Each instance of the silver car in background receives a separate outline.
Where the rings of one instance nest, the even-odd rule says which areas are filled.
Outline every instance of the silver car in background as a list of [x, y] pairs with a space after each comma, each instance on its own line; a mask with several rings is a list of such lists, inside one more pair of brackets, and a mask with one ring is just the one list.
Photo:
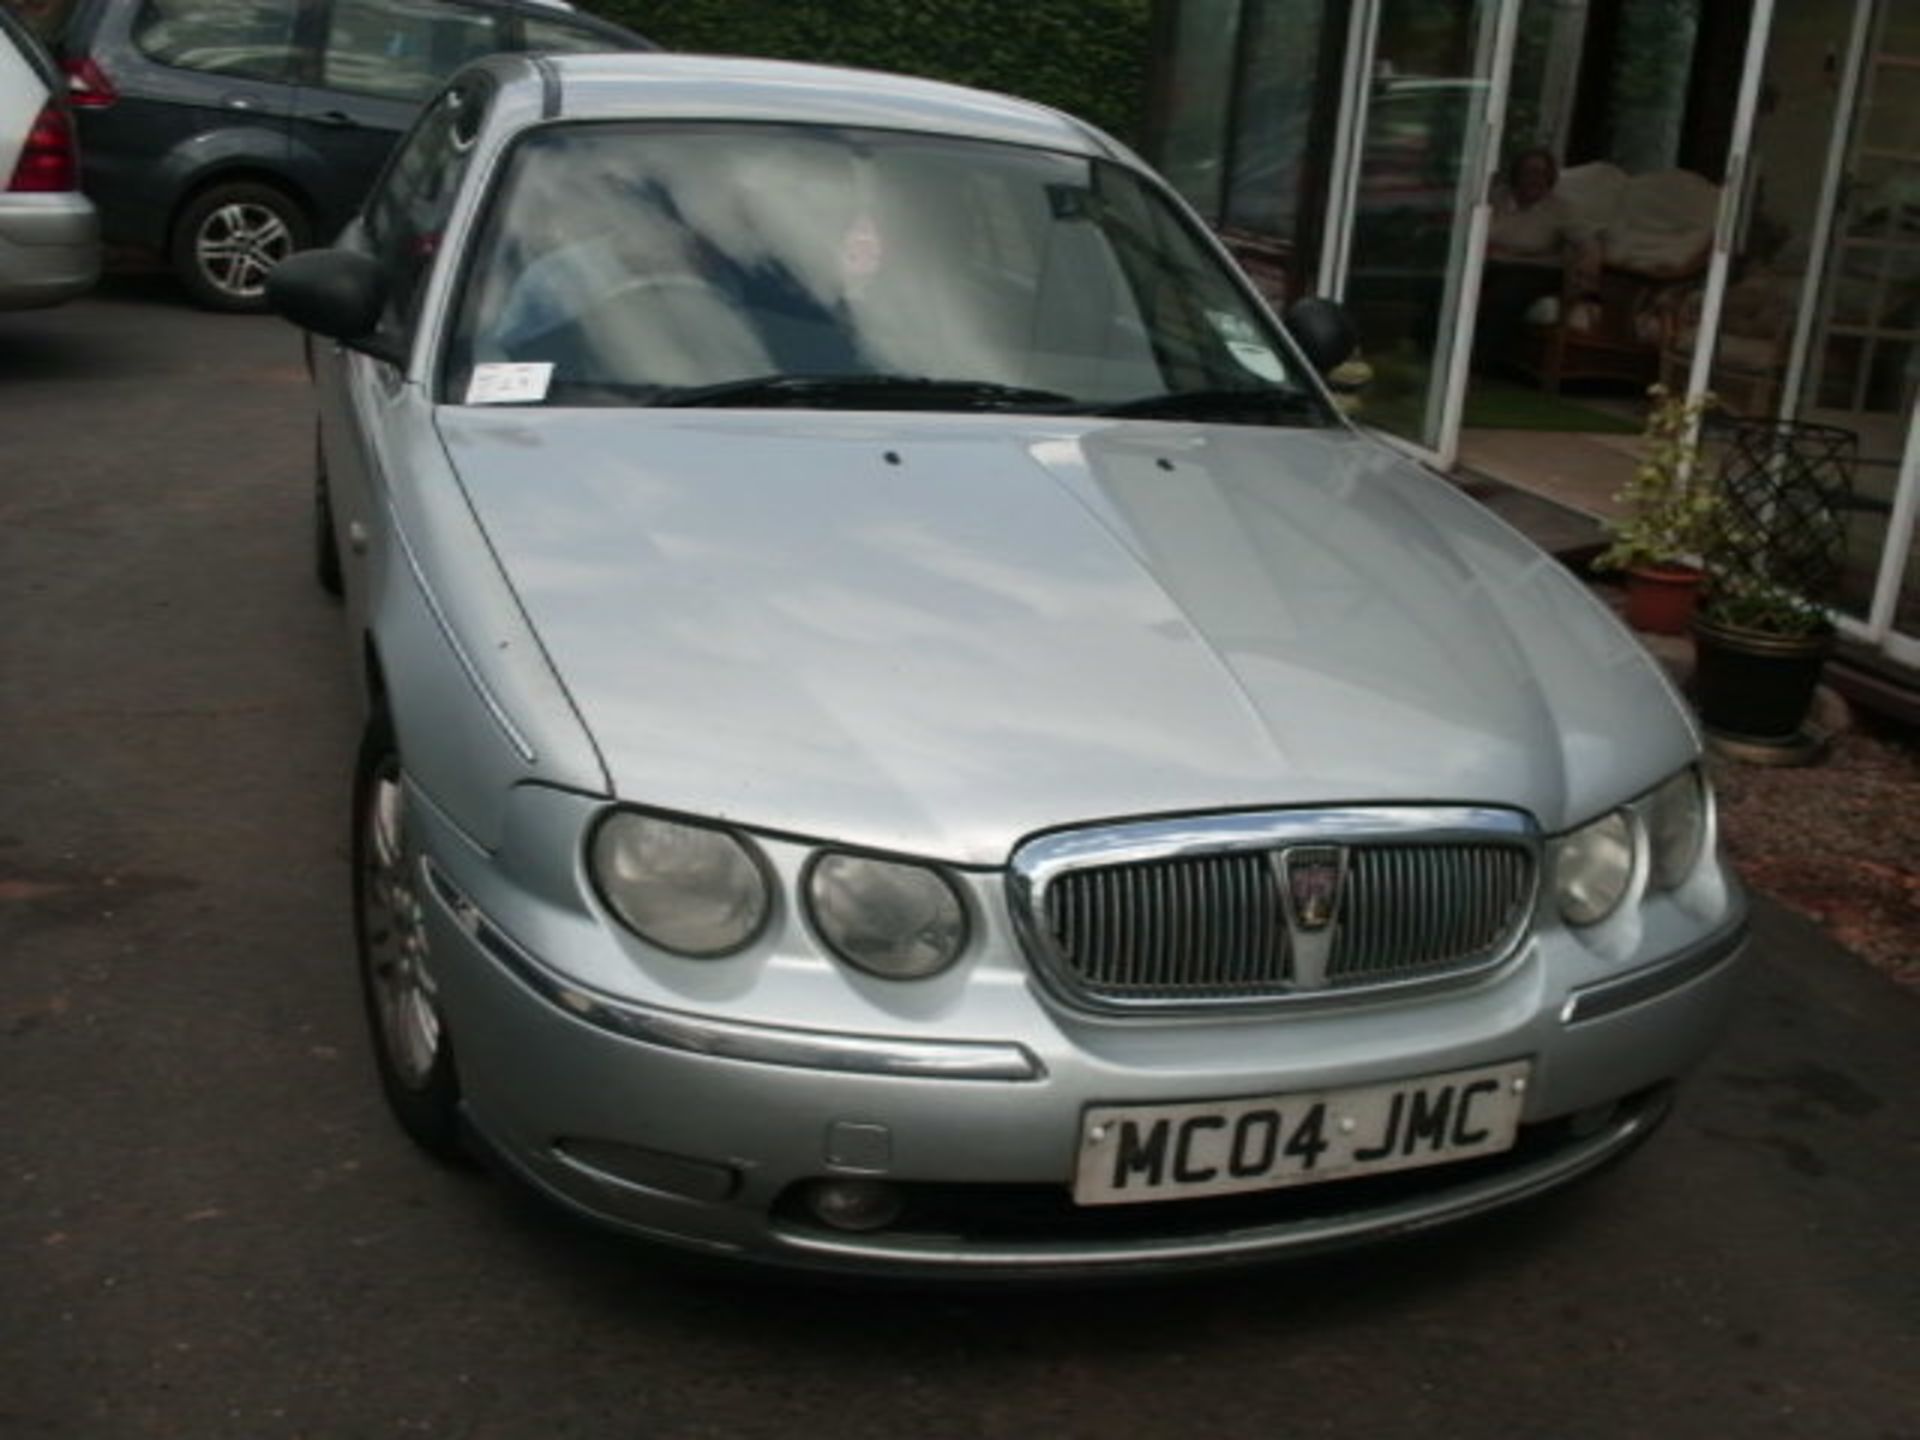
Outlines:
[[99, 276], [101, 253], [96, 211], [79, 190], [79, 157], [63, 79], [47, 53], [17, 17], [0, 6], [0, 311], [46, 307], [89, 291]]
[[1719, 854], [1695, 730], [1662, 673], [1578, 582], [1453, 488], [1342, 422], [1314, 374], [1351, 350], [1343, 316], [1308, 301], [1281, 327], [1167, 188], [1114, 141], [1052, 110], [923, 81], [772, 63], [648, 55], [488, 59], [431, 103], [340, 246], [286, 261], [269, 287], [278, 309], [311, 332], [320, 418], [316, 562], [344, 603], [368, 715], [355, 783], [355, 904], [368, 1011], [386, 1097], [412, 1137], [443, 1154], [471, 1145], [558, 1202], [629, 1233], [773, 1263], [902, 1274], [1075, 1274], [1250, 1261], [1398, 1234], [1523, 1200], [1593, 1171], [1647, 1136], [1723, 1019], [1744, 934], [1744, 899]]

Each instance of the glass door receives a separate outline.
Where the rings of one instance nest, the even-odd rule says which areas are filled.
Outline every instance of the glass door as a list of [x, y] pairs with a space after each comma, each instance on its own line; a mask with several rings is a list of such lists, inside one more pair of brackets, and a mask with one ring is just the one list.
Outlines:
[[1909, 664], [1920, 660], [1920, 568], [1912, 558], [1916, 489], [1920, 489], [1920, 436], [1914, 420], [1920, 404], [1920, 108], [1912, 98], [1920, 79], [1920, 0], [1858, 0], [1859, 25], [1843, 84], [1841, 112], [1832, 143], [1833, 169], [1823, 199], [1828, 207], [1820, 282], [1804, 308], [1789, 383], [1801, 417], [1843, 427], [1858, 436], [1859, 452], [1840, 605], [1843, 628]]
[[1362, 418], [1445, 466], [1454, 458], [1484, 250], [1490, 183], [1498, 147], [1520, 0], [1358, 0], [1350, 33], [1353, 39], [1330, 207], [1333, 222], [1322, 289], [1346, 301], [1374, 374]]
[[1687, 381], [1689, 396], [1707, 394], [1722, 335], [1721, 330], [1734, 252], [1739, 245], [1742, 220], [1750, 211], [1755, 174], [1750, 159], [1775, 9], [1774, 0], [1755, 0], [1750, 18], [1740, 82], [1721, 187], [1709, 261]]
[[1901, 475], [1888, 523], [1881, 567], [1881, 582], [1869, 620], [1869, 634], [1891, 658], [1907, 666], [1920, 667], [1920, 549], [1915, 545], [1916, 518], [1920, 516], [1920, 404], [1914, 404]]

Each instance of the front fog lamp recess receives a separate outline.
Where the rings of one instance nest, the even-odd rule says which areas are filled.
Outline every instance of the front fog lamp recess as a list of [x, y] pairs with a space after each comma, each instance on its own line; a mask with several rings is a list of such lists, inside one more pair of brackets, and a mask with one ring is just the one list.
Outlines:
[[833, 1229], [852, 1232], [866, 1232], [886, 1228], [898, 1218], [904, 1207], [904, 1197], [895, 1186], [880, 1180], [814, 1180], [804, 1190], [805, 1204], [817, 1220]]
[[665, 950], [695, 958], [715, 957], [740, 950], [758, 934], [768, 915], [770, 896], [764, 870], [744, 840], [718, 828], [623, 811], [610, 815], [599, 827], [592, 842], [591, 865], [600, 893], [620, 920], [642, 938]]
[[1552, 857], [1553, 884], [1559, 909], [1568, 923], [1582, 927], [1596, 924], [1611, 915], [1628, 893], [1632, 883], [1635, 858], [1634, 829], [1625, 812], [1615, 811], [1554, 841]]
[[961, 953], [967, 938], [966, 913], [957, 895], [942, 874], [926, 866], [830, 852], [817, 858], [807, 877], [807, 904], [816, 929], [835, 953], [854, 967], [887, 979], [917, 979], [933, 975], [949, 966]]

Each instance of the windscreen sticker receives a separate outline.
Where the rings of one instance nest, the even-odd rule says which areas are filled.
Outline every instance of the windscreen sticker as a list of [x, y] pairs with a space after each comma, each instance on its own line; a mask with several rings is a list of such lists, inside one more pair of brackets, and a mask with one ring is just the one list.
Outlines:
[[841, 248], [841, 267], [843, 279], [855, 287], [871, 278], [880, 269], [883, 257], [883, 243], [877, 226], [871, 217], [863, 215], [854, 221], [843, 236]]
[[1208, 311], [1207, 317], [1231, 354], [1243, 368], [1265, 380], [1280, 382], [1286, 378], [1284, 366], [1271, 348], [1262, 342], [1256, 330], [1244, 318], [1228, 312]]
[[509, 404], [543, 401], [547, 395], [554, 367], [551, 362], [524, 362], [520, 363], [482, 363], [474, 367], [465, 398], [467, 405]]

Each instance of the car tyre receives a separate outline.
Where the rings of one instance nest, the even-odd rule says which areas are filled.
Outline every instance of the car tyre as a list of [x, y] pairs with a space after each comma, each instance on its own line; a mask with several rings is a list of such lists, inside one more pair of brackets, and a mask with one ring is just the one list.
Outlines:
[[404, 778], [390, 720], [377, 711], [363, 733], [356, 770], [353, 810], [353, 896], [358, 967], [374, 1057], [385, 1097], [400, 1126], [419, 1146], [443, 1161], [466, 1161], [460, 1118], [460, 1087], [451, 1044], [429, 967], [424, 895], [417, 852], [408, 831]]
[[335, 534], [328, 478], [322, 445], [316, 428], [314, 444], [314, 556], [315, 578], [321, 589], [329, 595], [337, 598], [343, 595], [343, 579], [341, 559]]
[[302, 205], [278, 187], [260, 182], [244, 181], [215, 184], [197, 195], [182, 210], [173, 228], [169, 255], [175, 273], [196, 301], [211, 309], [233, 312], [258, 312], [266, 310], [265, 278], [276, 263], [310, 243], [311, 225]]

